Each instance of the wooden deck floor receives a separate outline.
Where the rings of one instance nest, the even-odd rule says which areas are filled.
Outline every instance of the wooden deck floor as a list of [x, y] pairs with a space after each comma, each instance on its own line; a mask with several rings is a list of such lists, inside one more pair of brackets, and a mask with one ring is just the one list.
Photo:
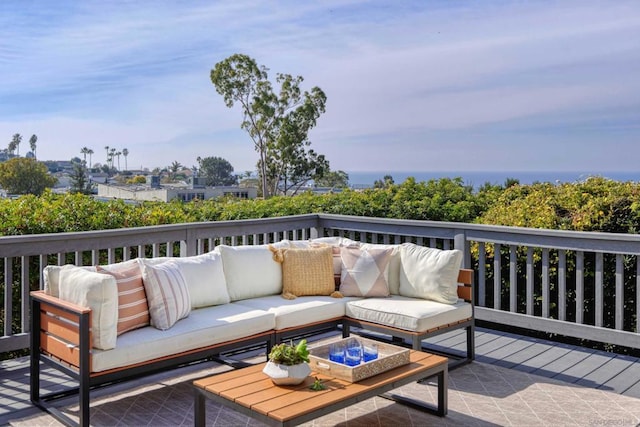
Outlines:
[[[609, 391], [632, 398], [640, 398], [640, 359], [578, 347], [486, 329], [478, 328], [476, 332], [476, 361], [549, 378], [585, 387]], [[29, 403], [29, 368], [28, 359], [24, 358], [16, 360], [0, 362], [0, 425], [8, 425], [13, 419], [40, 412]], [[461, 352], [465, 351], [465, 334], [456, 332], [439, 336], [427, 341], [436, 349], [454, 349]], [[131, 388], [142, 379], [116, 385], [108, 388], [110, 393]], [[52, 389], [56, 388], [58, 382], [66, 380], [53, 371], [47, 379]], [[172, 375], [170, 372], [162, 375]]]

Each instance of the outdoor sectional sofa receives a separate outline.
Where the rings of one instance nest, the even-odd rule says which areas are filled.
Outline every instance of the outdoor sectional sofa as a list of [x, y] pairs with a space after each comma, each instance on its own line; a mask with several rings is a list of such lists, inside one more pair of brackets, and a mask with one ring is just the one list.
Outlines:
[[216, 359], [223, 353], [256, 346], [266, 346], [267, 352], [275, 343], [308, 334], [342, 327], [343, 336], [348, 336], [354, 327], [391, 337], [397, 342], [407, 340], [414, 349], [422, 350], [422, 339], [457, 328], [466, 328], [467, 350], [463, 363], [474, 359], [474, 326], [471, 270], [461, 269], [461, 251], [428, 248], [409, 243], [398, 245], [363, 244], [345, 238], [331, 237], [301, 241], [283, 241], [270, 245], [240, 246], [219, 246], [209, 253], [190, 257], [141, 258], [98, 267], [48, 266], [44, 268], [45, 290], [31, 293], [32, 322], [31, 355], [31, 401], [69, 425], [74, 422], [53, 407], [51, 400], [62, 394], [40, 395], [40, 377], [42, 364], [57, 368], [78, 381], [80, 425], [89, 425], [89, 396], [91, 388], [201, 360]]

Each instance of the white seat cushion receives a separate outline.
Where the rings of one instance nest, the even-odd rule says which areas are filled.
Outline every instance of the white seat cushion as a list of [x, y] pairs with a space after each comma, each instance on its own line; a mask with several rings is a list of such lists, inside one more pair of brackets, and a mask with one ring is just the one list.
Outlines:
[[353, 301], [349, 301], [346, 306], [346, 315], [352, 318], [415, 332], [422, 332], [452, 323], [467, 319], [472, 316], [472, 308], [470, 304], [460, 300], [454, 304], [448, 304], [427, 300], [393, 295], [389, 298], [371, 298]]
[[272, 330], [275, 325], [275, 315], [261, 310], [254, 310], [232, 303], [214, 306], [193, 310], [187, 318], [180, 320], [170, 329], [162, 331], [152, 327], [147, 327], [131, 331], [118, 337], [116, 348], [108, 351], [94, 350], [92, 362], [93, 371], [98, 372], [142, 362], [228, 341], [247, 337], [255, 334]]
[[275, 315], [275, 329], [280, 330], [292, 327], [297, 327], [316, 322], [324, 321], [345, 315], [345, 306], [346, 302], [355, 300], [355, 298], [334, 298], [327, 296], [304, 296], [291, 300], [284, 299], [280, 295], [272, 296], [244, 300], [237, 303], [252, 308], [267, 311]]

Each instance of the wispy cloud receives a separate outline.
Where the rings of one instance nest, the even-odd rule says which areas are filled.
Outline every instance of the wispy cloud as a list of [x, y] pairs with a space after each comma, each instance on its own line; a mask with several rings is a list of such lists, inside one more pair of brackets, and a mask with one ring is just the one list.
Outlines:
[[[479, 170], [515, 168], [506, 159], [520, 167], [548, 169], [551, 164], [537, 153], [588, 144], [563, 163], [564, 156], [551, 163], [554, 168], [589, 169], [636, 168], [632, 155], [619, 158], [609, 149], [597, 160], [583, 152], [597, 152], [600, 145], [638, 141], [640, 112], [640, 4], [632, 0], [604, 4], [598, 1], [490, 2], [423, 1], [391, 3], [385, 1], [275, 2], [247, 1], [226, 2], [172, 1], [100, 2], [27, 2], [8, 0], [0, 3], [0, 134], [8, 141], [15, 132], [39, 134], [39, 156], [67, 158], [78, 155], [82, 146], [122, 145], [130, 150], [130, 165], [165, 166], [174, 160], [193, 165], [197, 156], [217, 155], [226, 158], [239, 170], [252, 169], [256, 159], [251, 143], [240, 129], [241, 111], [226, 108], [208, 78], [213, 64], [238, 51], [250, 55], [273, 71], [304, 75], [306, 88], [318, 85], [328, 94], [327, 111], [312, 134], [314, 147], [329, 158], [334, 168], [347, 170], [404, 169], [456, 169], [460, 158], [472, 158], [467, 167]], [[538, 163], [514, 160], [519, 158], [539, 159]]]

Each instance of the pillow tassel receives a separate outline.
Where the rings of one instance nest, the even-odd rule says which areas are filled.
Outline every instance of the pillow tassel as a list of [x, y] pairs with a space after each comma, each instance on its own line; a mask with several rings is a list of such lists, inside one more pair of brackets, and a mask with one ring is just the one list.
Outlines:
[[283, 298], [288, 300], [292, 300], [297, 298], [297, 296], [290, 292], [283, 292], [282, 295]]
[[273, 260], [281, 264], [284, 262], [284, 251], [283, 249], [279, 249], [273, 246], [274, 245], [269, 245], [268, 248], [273, 254]]
[[335, 291], [330, 294], [330, 297], [335, 298], [342, 298], [344, 297], [342, 293], [338, 291]]

